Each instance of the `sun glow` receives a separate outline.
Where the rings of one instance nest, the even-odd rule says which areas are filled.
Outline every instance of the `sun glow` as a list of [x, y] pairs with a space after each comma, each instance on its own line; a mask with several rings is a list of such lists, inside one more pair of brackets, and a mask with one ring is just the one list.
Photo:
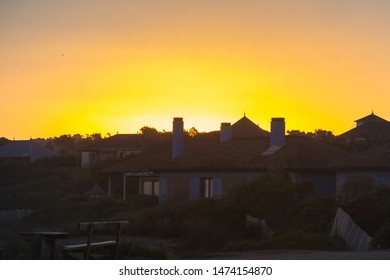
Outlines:
[[[248, 94], [255, 89], [259, 81], [253, 73], [245, 73], [239, 68], [229, 68], [221, 62], [179, 60], [172, 58], [168, 58], [157, 61], [142, 61], [138, 63], [128, 64], [111, 65], [102, 72], [93, 72], [87, 75], [91, 78], [82, 80], [89, 88], [86, 94], [64, 102], [71, 103], [77, 99], [84, 101], [67, 106], [66, 115], [72, 115], [74, 119], [63, 120], [64, 123], [74, 123], [73, 129], [78, 129], [87, 122], [94, 120], [103, 125], [100, 129], [134, 132], [144, 125], [149, 125], [160, 129], [171, 130], [170, 122], [173, 116], [181, 116], [185, 118], [194, 120], [194, 126], [203, 131], [217, 130], [220, 122], [231, 113], [233, 104], [242, 103], [233, 114], [239, 116], [245, 111], [245, 107], [256, 112], [250, 104]], [[67, 86], [64, 90], [71, 92], [85, 88], [77, 78], [67, 82]], [[203, 120], [196, 124], [195, 119]], [[92, 83], [92, 77], [98, 82]], [[204, 121], [208, 118], [216, 121]], [[110, 126], [104, 128], [104, 122]], [[71, 107], [74, 113], [69, 114]], [[149, 119], [151, 123], [147, 123]]]
[[[116, 4], [109, 7], [98, 0], [93, 7], [86, 1], [75, 7], [72, 1], [59, 4], [38, 0], [32, 5], [29, 1], [21, 0], [19, 6], [9, 0], [0, 10], [2, 41], [0, 55], [0, 90], [1, 102], [0, 119], [13, 121], [1, 127], [0, 136], [11, 138], [47, 137], [64, 134], [106, 132], [135, 133], [144, 125], [153, 126], [160, 130], [171, 130], [172, 117], [179, 116], [184, 117], [185, 125], [203, 131], [217, 130], [221, 122], [235, 122], [246, 112], [247, 116], [268, 131], [271, 117], [285, 117], [287, 128], [311, 131], [319, 128], [330, 130], [337, 134], [353, 127], [353, 120], [367, 114], [373, 109], [380, 116], [390, 119], [387, 107], [390, 88], [388, 81], [390, 40], [386, 37], [389, 18], [383, 14], [387, 6], [380, 9], [370, 4], [363, 5], [347, 0], [331, 4], [325, 10], [322, 1], [305, 1], [278, 3], [271, 1], [243, 1], [238, 4], [221, 0], [205, 1], [166, 1], [163, 6], [160, 1], [111, 1]], [[345, 19], [338, 11], [345, 11]]]

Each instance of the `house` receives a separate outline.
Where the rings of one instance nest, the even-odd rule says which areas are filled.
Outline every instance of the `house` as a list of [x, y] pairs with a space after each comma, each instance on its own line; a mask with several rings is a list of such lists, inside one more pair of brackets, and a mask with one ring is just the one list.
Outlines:
[[81, 155], [81, 167], [90, 167], [95, 164], [99, 163], [103, 161], [108, 160], [125, 159], [140, 153], [145, 150], [155, 145], [155, 141], [149, 137], [145, 136], [141, 134], [118, 134], [101, 140], [84, 147], [80, 149]]
[[356, 127], [338, 136], [336, 141], [351, 144], [358, 148], [355, 153], [339, 161], [333, 163], [330, 167], [337, 171], [337, 194], [344, 194], [346, 185], [353, 182], [362, 184], [390, 186], [390, 147], [389, 143], [390, 137], [390, 122], [376, 115], [372, 112], [371, 114], [356, 120]]
[[369, 115], [355, 121], [356, 123], [356, 127], [348, 131], [337, 136], [337, 140], [346, 142], [351, 143], [351, 142], [360, 143], [368, 141], [382, 141], [390, 138], [390, 122], [382, 118], [377, 116], [373, 113]]
[[373, 111], [370, 115], [364, 117], [357, 120], [355, 120], [356, 124], [356, 127], [358, 127], [367, 123], [371, 123], [375, 122], [375, 123], [379, 122], [381, 123], [386, 122], [388, 121], [380, 117], [375, 115]]
[[42, 158], [59, 156], [60, 155], [56, 152], [47, 148], [40, 144], [32, 140], [15, 140], [6, 143], [0, 146], [0, 160], [7, 163], [16, 162], [32, 163]]
[[353, 154], [330, 165], [337, 171], [337, 194], [344, 194], [344, 186], [349, 183], [354, 182], [366, 183], [373, 185], [390, 187], [390, 144], [385, 144], [381, 145], [378, 145], [361, 152]]
[[[158, 150], [148, 151], [123, 163], [102, 170], [102, 174], [108, 175], [108, 188], [111, 189], [112, 178], [115, 174], [123, 176], [123, 196], [125, 200], [127, 190], [130, 189], [141, 194], [151, 194], [159, 196], [161, 203], [169, 203], [184, 202], [194, 199], [205, 198], [219, 198], [229, 194], [233, 188], [257, 179], [266, 174], [268, 170], [273, 168], [285, 170], [295, 182], [308, 181], [314, 185], [318, 194], [336, 193], [336, 173], [327, 168], [330, 164], [347, 156], [349, 153], [321, 142], [306, 137], [292, 136], [285, 136], [285, 118], [273, 118], [271, 122], [271, 132], [269, 133], [250, 123], [254, 123], [245, 116], [235, 124], [221, 123], [221, 130], [192, 138], [185, 138], [183, 131], [183, 118], [174, 118], [172, 140], [170, 145], [161, 146]], [[132, 187], [128, 183], [128, 179], [132, 180]]]

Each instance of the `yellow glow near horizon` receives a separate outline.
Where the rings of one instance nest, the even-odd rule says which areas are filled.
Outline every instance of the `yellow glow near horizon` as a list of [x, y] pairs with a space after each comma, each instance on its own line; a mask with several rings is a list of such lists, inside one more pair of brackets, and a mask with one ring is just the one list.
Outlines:
[[[265, 129], [269, 129], [270, 117], [281, 116], [286, 118], [288, 129], [297, 129], [311, 131], [317, 128], [334, 129], [334, 127], [324, 127], [331, 120], [336, 125], [338, 120], [322, 105], [333, 106], [320, 98], [327, 89], [317, 92], [318, 100], [311, 98], [313, 88], [303, 80], [310, 78], [314, 83], [316, 77], [304, 70], [293, 73], [295, 69], [281, 68], [276, 71], [266, 67], [254, 67], [245, 63], [245, 59], [237, 60], [228, 59], [210, 60], [196, 58], [192, 60], [164, 56], [159, 59], [143, 59], [131, 63], [118, 61], [104, 63], [98, 67], [86, 70], [72, 69], [63, 71], [59, 77], [55, 75], [39, 87], [42, 98], [48, 101], [41, 104], [34, 104], [35, 111], [51, 117], [37, 126], [31, 126], [32, 131], [41, 131], [33, 137], [45, 137], [62, 134], [89, 133], [97, 132], [104, 133], [133, 133], [145, 125], [167, 130], [171, 130], [171, 121], [174, 116], [181, 116], [190, 122], [201, 131], [218, 130], [220, 122], [228, 121], [235, 122], [246, 112], [251, 119]], [[28, 111], [32, 101], [28, 97], [21, 110]], [[46, 123], [46, 127], [41, 126]]]
[[218, 130], [221, 122], [235, 122], [246, 112], [248, 117], [268, 131], [271, 117], [285, 117], [287, 128], [308, 131], [326, 129], [338, 134], [353, 127], [355, 119], [368, 114], [373, 110], [382, 117], [390, 119], [388, 108], [390, 85], [388, 81], [390, 40], [386, 37], [389, 18], [384, 12], [389, 5], [384, 2], [380, 5], [357, 3], [351, 0], [342, 0], [328, 5], [321, 1], [242, 1], [238, 4], [229, 0], [191, 1], [153, 1], [112, 1], [115, 5], [96, 0], [92, 8], [88, 0], [80, 1], [76, 10], [73, 2], [51, 3], [37, 0], [33, 6], [29, 1], [21, 0], [22, 7], [8, 0], [1, 3], [0, 11], [2, 39], [0, 58], [1, 136], [12, 138], [46, 137], [79, 133], [136, 133], [144, 124], [162, 130], [171, 130], [172, 117], [179, 116], [184, 118], [186, 128], [195, 127], [200, 131]]

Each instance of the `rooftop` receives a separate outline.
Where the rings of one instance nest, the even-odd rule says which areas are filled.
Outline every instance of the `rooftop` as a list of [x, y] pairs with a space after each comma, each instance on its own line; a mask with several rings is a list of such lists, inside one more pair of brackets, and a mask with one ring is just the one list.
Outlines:
[[332, 164], [331, 167], [342, 169], [389, 169], [390, 165], [390, 145], [388, 144], [386, 145], [376, 146], [364, 151], [351, 155]]
[[5, 158], [17, 158], [38, 157], [49, 157], [58, 156], [58, 153], [45, 147], [38, 143], [32, 140], [15, 140], [6, 143], [0, 146], [0, 157]]
[[371, 113], [371, 114], [357, 120], [354, 121], [359, 125], [360, 124], [361, 124], [369, 122], [388, 122], [388, 121], [374, 114], [374, 112]]
[[372, 139], [377, 139], [390, 137], [390, 122], [386, 121], [375, 121], [373, 122], [366, 122], [344, 133], [337, 136], [337, 138], [342, 139], [355, 139], [359, 138]]
[[149, 151], [120, 164], [108, 168], [102, 171], [108, 173], [141, 172], [180, 171], [196, 170], [203, 171], [234, 170], [262, 170], [274, 167], [293, 170], [294, 169], [306, 169], [310, 170], [327, 168], [332, 163], [349, 155], [349, 153], [321, 142], [306, 137], [286, 136], [286, 144], [277, 151], [271, 155], [262, 155], [269, 148], [270, 142], [269, 137], [246, 138], [236, 139], [223, 143], [219, 143], [218, 135], [214, 134], [200, 139], [191, 139], [184, 144], [184, 155], [175, 159], [171, 159], [171, 148], [169, 144], [154, 152]]
[[269, 133], [261, 128], [244, 115], [242, 118], [232, 125], [232, 138], [240, 138], [259, 137], [265, 137], [269, 135]]

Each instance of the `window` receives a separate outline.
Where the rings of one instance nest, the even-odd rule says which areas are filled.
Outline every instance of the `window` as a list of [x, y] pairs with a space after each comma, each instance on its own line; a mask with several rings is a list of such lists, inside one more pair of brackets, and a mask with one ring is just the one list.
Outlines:
[[200, 197], [203, 198], [212, 198], [213, 196], [213, 178], [201, 178], [200, 187]]
[[142, 188], [142, 194], [147, 195], [152, 195], [159, 196], [160, 187], [159, 185], [159, 181], [143, 181]]

